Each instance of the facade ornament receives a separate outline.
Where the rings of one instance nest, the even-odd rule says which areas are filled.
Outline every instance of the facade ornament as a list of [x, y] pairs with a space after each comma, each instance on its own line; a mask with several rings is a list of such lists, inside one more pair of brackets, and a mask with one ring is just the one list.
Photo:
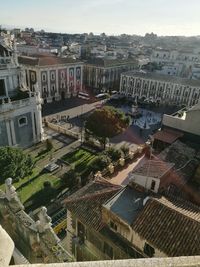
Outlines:
[[12, 185], [12, 178], [7, 178], [5, 181], [5, 194], [6, 198], [10, 201], [13, 199], [16, 199], [17, 195], [15, 187]]
[[52, 226], [51, 221], [52, 221], [50, 217], [48, 216], [46, 207], [42, 207], [39, 212], [38, 215], [39, 220], [36, 222], [36, 226], [38, 230], [40, 233], [45, 231], [47, 229], [51, 228], [51, 224]]

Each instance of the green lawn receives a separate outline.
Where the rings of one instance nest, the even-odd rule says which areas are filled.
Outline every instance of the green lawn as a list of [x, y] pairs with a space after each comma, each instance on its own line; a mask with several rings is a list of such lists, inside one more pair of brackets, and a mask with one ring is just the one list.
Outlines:
[[76, 172], [79, 172], [77, 173], [82, 174], [87, 168], [87, 167], [91, 161], [92, 160], [97, 156], [91, 152], [88, 151], [84, 149], [81, 148], [71, 153], [65, 155], [62, 159], [70, 164], [74, 164]]
[[[32, 196], [36, 193], [43, 189], [43, 183], [46, 181], [50, 181], [53, 188], [57, 188], [59, 186], [60, 182], [60, 178], [57, 177], [49, 173], [41, 173], [40, 175], [40, 172], [38, 168], [34, 168], [32, 174], [22, 179], [21, 178], [19, 182], [13, 183], [13, 184], [17, 190], [18, 195], [23, 203], [25, 202]], [[2, 185], [1, 184], [0, 189], [4, 190], [6, 186]], [[32, 181], [30, 180], [33, 179]]]

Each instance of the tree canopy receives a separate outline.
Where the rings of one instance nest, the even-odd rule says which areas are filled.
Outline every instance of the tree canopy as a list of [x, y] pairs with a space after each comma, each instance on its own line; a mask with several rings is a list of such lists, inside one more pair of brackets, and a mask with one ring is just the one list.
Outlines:
[[34, 166], [34, 162], [31, 156], [29, 155], [24, 154], [22, 150], [18, 148], [8, 147], [0, 147], [0, 183], [3, 183], [6, 179], [10, 177], [14, 179], [14, 180], [22, 178], [30, 174], [31, 174], [32, 170]]
[[111, 138], [121, 133], [128, 127], [130, 122], [130, 118], [126, 116], [123, 112], [115, 108], [111, 107], [103, 107], [105, 108], [95, 110], [88, 118], [85, 124], [85, 126], [86, 132], [92, 135], [105, 145], [106, 141], [107, 138]]

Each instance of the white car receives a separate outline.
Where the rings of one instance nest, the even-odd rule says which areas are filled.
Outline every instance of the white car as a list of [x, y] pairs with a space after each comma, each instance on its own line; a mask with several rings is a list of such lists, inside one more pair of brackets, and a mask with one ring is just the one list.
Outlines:
[[52, 172], [60, 167], [59, 166], [59, 165], [55, 163], [52, 163], [47, 165], [43, 168], [50, 172]]

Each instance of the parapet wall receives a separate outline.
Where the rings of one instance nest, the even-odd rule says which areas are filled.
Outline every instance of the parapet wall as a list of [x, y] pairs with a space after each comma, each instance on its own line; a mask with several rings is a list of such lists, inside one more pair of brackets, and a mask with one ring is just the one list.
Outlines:
[[51, 219], [46, 212], [46, 208], [42, 207], [37, 215], [38, 219], [37, 222], [33, 219], [25, 212], [22, 204], [18, 198], [14, 188], [12, 185], [12, 179], [8, 178], [6, 181], [6, 193], [0, 191], [0, 208], [1, 224], [13, 240], [18, 250], [27, 258], [30, 263], [46, 263], [61, 262], [70, 261], [71, 259], [69, 255], [60, 244], [59, 241], [60, 241], [54, 232], [51, 226]]

